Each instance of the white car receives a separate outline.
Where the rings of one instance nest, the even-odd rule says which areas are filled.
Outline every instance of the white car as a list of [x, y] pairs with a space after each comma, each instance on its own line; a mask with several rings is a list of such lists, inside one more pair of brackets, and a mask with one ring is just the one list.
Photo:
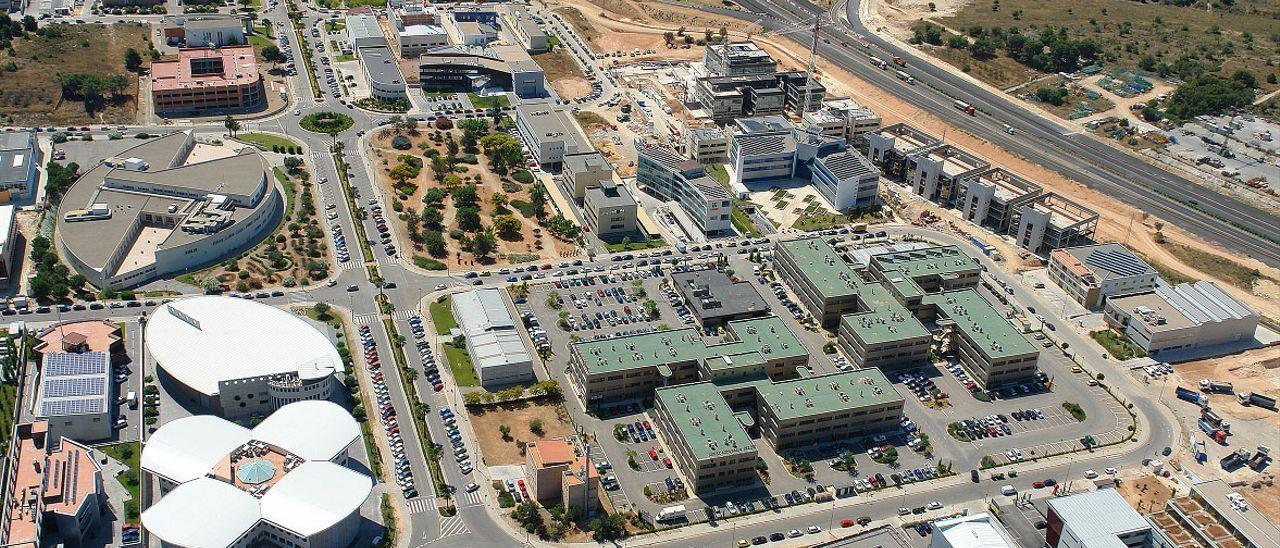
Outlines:
[[934, 510], [941, 509], [943, 506], [941, 502], [937, 501], [932, 501], [926, 506], [930, 510]]
[[1105, 473], [1113, 476], [1117, 474], [1117, 470], [1112, 467], [1108, 467], [1104, 469]]
[[1092, 470], [1086, 470], [1084, 473], [1084, 477], [1087, 479], [1093, 479], [1098, 477], [1098, 473], [1096, 471]]
[[468, 493], [476, 491], [479, 489], [479, 485], [473, 482], [468, 484], [465, 488]]
[[810, 525], [807, 529], [808, 533], [812, 534], [816, 534], [820, 532], [821, 530], [819, 526], [814, 525]]
[[442, 283], [435, 285], [435, 290], [440, 291], [440, 290], [444, 290], [448, 287], [444, 284]]
[[794, 538], [799, 537], [803, 535], [803, 533], [797, 529], [793, 529], [788, 532], [788, 536], [792, 538]]

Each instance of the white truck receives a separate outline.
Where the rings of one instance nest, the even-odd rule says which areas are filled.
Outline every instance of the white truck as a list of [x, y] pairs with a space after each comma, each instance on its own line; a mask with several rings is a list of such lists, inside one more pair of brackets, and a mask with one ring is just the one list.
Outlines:
[[905, 72], [901, 70], [896, 70], [896, 75], [899, 79], [909, 84], [914, 84], [915, 82], [914, 78]]
[[659, 511], [656, 517], [656, 521], [661, 522], [673, 520], [684, 516], [686, 512], [685, 506], [681, 505], [675, 505], [673, 506], [666, 507]]

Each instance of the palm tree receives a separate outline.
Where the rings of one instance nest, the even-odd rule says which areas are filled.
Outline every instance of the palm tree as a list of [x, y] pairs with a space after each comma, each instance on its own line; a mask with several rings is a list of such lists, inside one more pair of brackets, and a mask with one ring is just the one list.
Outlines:
[[240, 128], [240, 123], [229, 115], [227, 115], [224, 120], [224, 125], [230, 134], [233, 139]]

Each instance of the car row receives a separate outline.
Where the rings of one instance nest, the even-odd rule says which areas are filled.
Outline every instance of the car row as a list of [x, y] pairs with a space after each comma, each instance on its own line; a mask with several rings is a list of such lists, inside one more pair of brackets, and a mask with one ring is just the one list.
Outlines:
[[425, 378], [431, 384], [434, 391], [439, 392], [444, 388], [443, 382], [439, 375], [439, 370], [429, 343], [425, 339], [426, 334], [420, 316], [412, 315], [406, 320], [410, 325], [411, 331], [415, 339], [415, 343], [419, 353], [420, 364]]
[[387, 255], [394, 257], [396, 254], [396, 249], [385, 217], [381, 206], [375, 198], [370, 198], [368, 201], [371, 216], [377, 229], [384, 250]]
[[405, 498], [412, 498], [418, 496], [410, 464], [405, 453], [404, 439], [401, 434], [396, 414], [382, 371], [379, 353], [371, 328], [365, 323], [357, 328], [367, 366], [374, 389], [374, 397], [391, 452], [394, 465], [396, 482], [400, 487]]
[[[439, 412], [440, 417], [446, 429], [446, 434], [450, 441], [455, 459], [461, 473], [465, 475], [470, 474], [473, 470], [473, 466], [467, 449], [457, 425], [457, 418], [453, 411], [447, 407], [442, 407]], [[468, 492], [475, 491], [468, 485]]]

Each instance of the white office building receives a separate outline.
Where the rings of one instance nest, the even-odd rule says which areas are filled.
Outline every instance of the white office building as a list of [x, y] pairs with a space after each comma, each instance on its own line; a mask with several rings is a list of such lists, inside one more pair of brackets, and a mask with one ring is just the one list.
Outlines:
[[1001, 523], [988, 513], [971, 514], [932, 522], [933, 532], [929, 548], [1019, 548], [1019, 544], [1015, 541]]
[[1107, 488], [1048, 500], [1046, 536], [1046, 545], [1052, 548], [1136, 548], [1156, 545], [1152, 526], [1120, 495], [1114, 489]]
[[544, 167], [552, 169], [559, 169], [567, 156], [592, 152], [593, 148], [567, 110], [554, 104], [548, 100], [525, 101], [516, 108], [516, 123], [535, 159]]
[[112, 373], [109, 354], [105, 352], [68, 353], [56, 352], [44, 355], [36, 404], [36, 416], [47, 421], [51, 441], [57, 441], [64, 437], [81, 441], [105, 440], [111, 437], [113, 430], [112, 416], [113, 390]]
[[1104, 319], [1108, 325], [1124, 334], [1151, 355], [1166, 351], [1193, 349], [1252, 340], [1259, 320], [1258, 314], [1210, 280], [1170, 286], [1162, 282], [1151, 292], [1108, 298], [1105, 303]]
[[465, 339], [467, 348], [482, 386], [488, 388], [534, 381], [532, 359], [509, 309], [503, 291], [496, 288], [486, 288], [455, 294], [452, 298], [451, 309]]

